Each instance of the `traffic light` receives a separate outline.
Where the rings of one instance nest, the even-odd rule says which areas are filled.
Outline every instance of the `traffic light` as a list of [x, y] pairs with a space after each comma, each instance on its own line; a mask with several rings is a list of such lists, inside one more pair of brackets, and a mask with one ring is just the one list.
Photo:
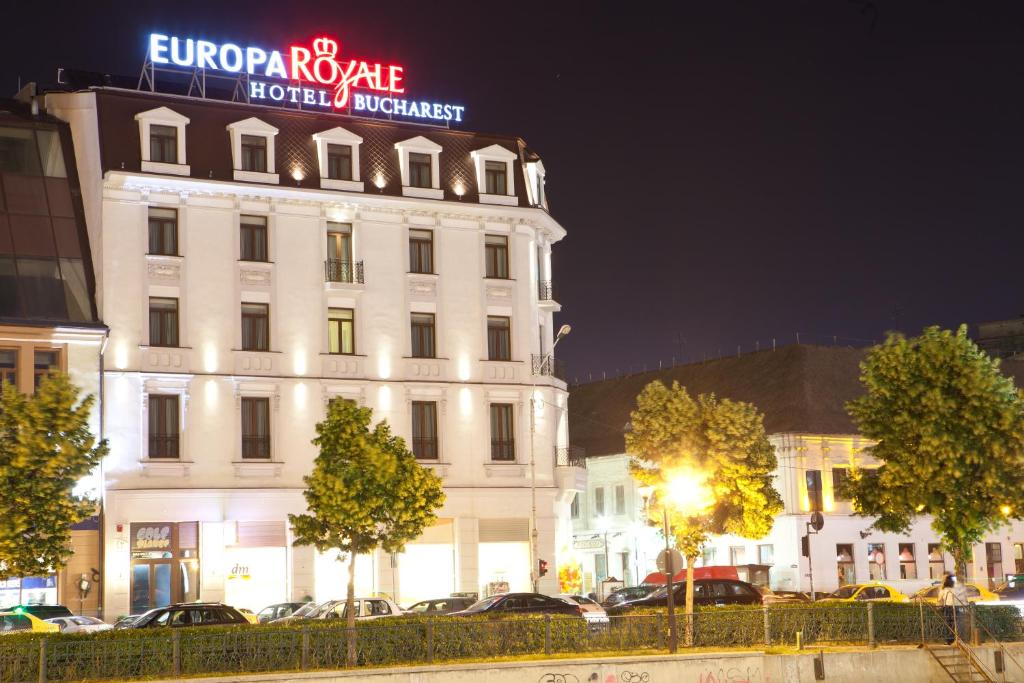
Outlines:
[[538, 576], [542, 577], [546, 575], [548, 571], [548, 561], [541, 559], [538, 562]]
[[802, 556], [806, 557], [810, 557], [809, 535], [805, 535], [801, 537], [801, 552]]

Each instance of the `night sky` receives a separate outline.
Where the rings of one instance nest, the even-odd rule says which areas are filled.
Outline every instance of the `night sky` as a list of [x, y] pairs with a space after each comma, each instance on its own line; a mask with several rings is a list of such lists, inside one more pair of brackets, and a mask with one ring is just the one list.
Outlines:
[[672, 11], [641, 3], [345, 2], [17, 2], [24, 17], [6, 15], [0, 71], [0, 95], [14, 94], [19, 78], [52, 83], [57, 66], [137, 76], [150, 30], [277, 49], [321, 32], [339, 37], [343, 53], [405, 64], [409, 95], [467, 105], [466, 129], [519, 134], [545, 159], [552, 212], [569, 232], [554, 254], [556, 295], [574, 332], [558, 349], [576, 378], [657, 366], [659, 359], [693, 360], [792, 341], [858, 344], [880, 339], [886, 330], [919, 331], [923, 326], [1008, 318], [1024, 313], [1020, 273], [1024, 191], [1024, 3], [862, 0], [676, 2]]

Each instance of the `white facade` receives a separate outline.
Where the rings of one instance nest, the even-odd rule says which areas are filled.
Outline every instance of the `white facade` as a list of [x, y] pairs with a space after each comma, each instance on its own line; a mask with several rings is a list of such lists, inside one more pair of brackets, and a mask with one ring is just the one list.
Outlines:
[[[436, 402], [440, 457], [432, 466], [443, 479], [447, 496], [438, 524], [396, 558], [379, 553], [358, 561], [357, 591], [387, 593], [402, 604], [456, 592], [486, 593], [506, 582], [511, 590], [529, 590], [537, 558], [556, 566], [556, 547], [569, 545], [569, 503], [577, 474], [555, 465], [553, 453], [567, 441], [565, 384], [557, 378], [531, 374], [531, 356], [551, 351], [554, 302], [538, 300], [538, 280], [550, 280], [550, 248], [565, 232], [542, 208], [470, 204], [356, 191], [206, 180], [167, 173], [101, 171], [95, 93], [49, 94], [47, 109], [72, 124], [95, 264], [99, 313], [110, 329], [105, 391], [106, 430], [112, 449], [105, 465], [105, 599], [108, 618], [133, 611], [133, 576], [144, 553], [138, 535], [173, 527], [181, 552], [166, 553], [186, 583], [184, 597], [226, 601], [255, 610], [273, 602], [310, 597], [321, 600], [344, 596], [346, 566], [307, 547], [292, 547], [286, 514], [305, 512], [302, 477], [311, 471], [316, 452], [310, 441], [331, 397], [354, 399], [409, 440], [412, 401]], [[180, 410], [179, 458], [148, 458], [149, 395], [178, 395]], [[365, 264], [365, 283], [324, 282], [327, 223], [351, 225], [353, 260]], [[270, 399], [270, 459], [248, 460], [241, 458], [241, 400], [250, 396]], [[179, 300], [179, 340], [177, 348], [149, 347], [149, 297], [171, 297]], [[147, 256], [149, 207], [174, 208], [178, 213], [178, 256]], [[241, 302], [267, 303], [270, 313], [270, 351], [241, 351]], [[515, 460], [491, 461], [489, 405], [513, 404]], [[239, 221], [243, 214], [267, 219], [269, 259], [265, 264], [239, 260]], [[336, 307], [354, 310], [355, 354], [328, 354], [327, 310]], [[437, 358], [410, 358], [410, 314], [435, 314]], [[409, 229], [433, 230], [434, 275], [409, 273]], [[510, 317], [512, 361], [487, 361], [487, 315]], [[484, 278], [484, 235], [508, 236], [510, 278]], [[531, 458], [535, 458], [538, 557], [530, 557]], [[539, 580], [540, 592], [555, 593], [558, 580], [553, 572]], [[324, 131], [341, 117], [324, 117]], [[536, 401], [531, 430], [531, 390]], [[238, 120], [258, 108], [245, 107]]]

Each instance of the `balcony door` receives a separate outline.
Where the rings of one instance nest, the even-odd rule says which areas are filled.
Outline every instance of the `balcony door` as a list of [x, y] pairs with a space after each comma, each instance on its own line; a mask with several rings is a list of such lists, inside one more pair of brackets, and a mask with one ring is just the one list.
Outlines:
[[352, 262], [352, 236], [350, 230], [332, 229], [327, 234], [327, 258], [332, 261], [348, 263]]

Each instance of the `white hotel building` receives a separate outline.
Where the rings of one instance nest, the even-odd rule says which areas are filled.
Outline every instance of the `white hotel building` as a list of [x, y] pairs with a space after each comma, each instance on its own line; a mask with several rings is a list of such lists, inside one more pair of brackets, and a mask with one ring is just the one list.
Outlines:
[[[444, 480], [447, 499], [435, 525], [397, 557], [379, 553], [358, 560], [357, 592], [390, 594], [402, 603], [459, 592], [531, 589], [531, 568], [542, 558], [553, 568], [538, 584], [543, 593], [557, 592], [557, 549], [571, 546], [569, 502], [583, 483], [583, 468], [557, 465], [558, 448], [567, 446], [567, 391], [550, 362], [558, 304], [551, 298], [551, 248], [566, 232], [548, 212], [542, 163], [522, 140], [412, 124], [99, 87], [45, 95], [46, 110], [71, 124], [94, 265], [98, 316], [111, 328], [103, 378], [105, 426], [112, 450], [104, 465], [104, 612], [108, 618], [183, 599], [219, 600], [255, 610], [278, 601], [343, 596], [346, 566], [307, 547], [293, 547], [286, 515], [305, 511], [303, 478], [312, 469], [314, 426], [333, 397], [351, 399], [372, 408], [375, 420], [385, 419]], [[536, 482], [537, 557], [531, 557], [531, 483]]]

